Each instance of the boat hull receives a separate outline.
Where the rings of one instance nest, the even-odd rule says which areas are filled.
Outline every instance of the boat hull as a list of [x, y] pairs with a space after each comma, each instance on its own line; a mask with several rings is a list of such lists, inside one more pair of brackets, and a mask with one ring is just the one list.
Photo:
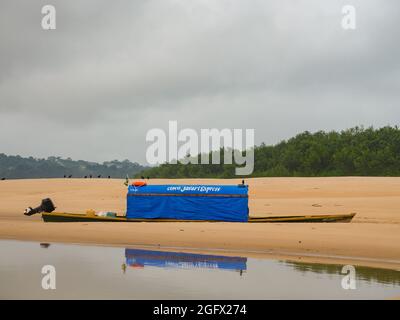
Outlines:
[[[83, 214], [61, 213], [54, 212], [52, 213], [42, 213], [42, 219], [46, 222], [217, 222], [219, 221], [203, 220], [187, 220], [165, 219], [129, 219], [125, 217], [106, 217], [92, 216]], [[336, 215], [314, 215], [292, 216], [276, 216], [254, 217], [249, 217], [248, 223], [324, 223], [341, 222], [343, 223], [351, 221], [355, 215], [355, 212], [350, 214]]]

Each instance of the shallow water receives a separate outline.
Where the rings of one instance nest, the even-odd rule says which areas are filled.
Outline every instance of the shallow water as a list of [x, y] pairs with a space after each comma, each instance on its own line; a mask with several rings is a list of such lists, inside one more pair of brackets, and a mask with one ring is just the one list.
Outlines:
[[[356, 289], [342, 289], [342, 280], [345, 275], [341, 273], [343, 265], [314, 264], [242, 257], [229, 257], [218, 254], [203, 255], [142, 249], [56, 244], [41, 244], [33, 242], [9, 241], [0, 241], [0, 299], [14, 298], [57, 299], [71, 298], [78, 299], [255, 299], [382, 299], [400, 297], [400, 271], [362, 267], [356, 267]], [[45, 275], [41, 273], [43, 265], [53, 265], [56, 271], [56, 289], [43, 290], [41, 281]]]

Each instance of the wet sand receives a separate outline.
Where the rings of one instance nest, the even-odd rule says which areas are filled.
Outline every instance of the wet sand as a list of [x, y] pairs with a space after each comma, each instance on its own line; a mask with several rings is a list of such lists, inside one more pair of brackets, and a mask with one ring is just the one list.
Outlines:
[[[51, 197], [55, 203], [58, 211], [83, 213], [88, 209], [114, 211], [124, 215], [126, 202], [126, 188], [123, 184], [123, 180], [105, 179], [52, 179], [0, 181], [0, 239], [30, 240], [44, 242], [86, 243], [104, 245], [133, 246], [150, 246], [158, 249], [179, 248], [185, 251], [207, 252], [212, 251], [223, 251], [227, 254], [241, 252], [251, 256], [268, 255], [272, 257], [314, 262], [350, 263], [380, 267], [400, 268], [400, 178], [344, 177], [342, 178], [259, 178], [246, 180], [250, 187], [250, 213], [255, 216], [321, 214], [340, 214], [356, 212], [356, 216], [351, 223], [263, 224], [227, 223], [43, 223], [39, 215], [28, 218], [21, 213], [28, 206], [37, 206], [44, 197]], [[236, 184], [242, 180], [193, 180], [150, 180], [153, 184], [170, 183], [185, 183]]]

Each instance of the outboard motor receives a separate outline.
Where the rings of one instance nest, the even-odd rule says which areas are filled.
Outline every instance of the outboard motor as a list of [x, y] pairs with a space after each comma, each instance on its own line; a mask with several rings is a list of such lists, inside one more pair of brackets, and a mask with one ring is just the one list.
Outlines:
[[40, 205], [41, 206], [35, 207], [37, 208], [28, 207], [24, 212], [25, 215], [29, 216], [33, 215], [37, 213], [45, 212], [49, 213], [55, 210], [56, 207], [54, 205], [51, 199], [49, 198], [45, 198], [47, 199], [43, 199]]

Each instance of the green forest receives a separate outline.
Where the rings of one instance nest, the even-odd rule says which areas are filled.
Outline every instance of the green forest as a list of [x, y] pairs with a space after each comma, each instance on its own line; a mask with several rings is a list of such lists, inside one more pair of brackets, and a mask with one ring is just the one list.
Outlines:
[[[307, 131], [274, 145], [268, 145], [262, 144], [254, 148], [254, 157], [255, 163], [252, 177], [262, 177], [329, 176], [400, 176], [400, 131], [398, 127], [387, 126], [378, 129], [357, 127], [338, 132], [333, 131], [329, 132], [320, 131], [313, 133]], [[37, 178], [59, 178], [66, 177], [79, 178], [88, 177], [117, 178], [134, 177], [169, 178], [238, 178], [235, 174], [236, 164], [223, 164], [224, 150], [220, 149], [221, 164], [166, 164], [150, 168], [128, 160], [120, 161], [116, 160], [100, 163], [52, 157], [46, 159], [26, 158], [19, 156], [10, 156], [0, 153], [0, 179]]]
[[146, 168], [137, 163], [133, 163], [127, 160], [121, 161], [116, 160], [112, 161], [104, 162], [102, 164], [80, 160], [76, 161], [69, 158], [65, 159], [58, 157], [49, 157], [46, 159], [37, 159], [32, 157], [26, 158], [19, 156], [10, 156], [0, 153], [0, 179], [38, 178], [60, 178], [64, 177], [79, 178], [89, 177], [116, 178], [125, 178], [127, 174], [133, 176], [138, 172]]
[[[268, 145], [262, 144], [254, 148], [254, 159], [255, 163], [252, 177], [271, 177], [278, 176], [283, 177], [312, 176], [400, 176], [400, 131], [398, 127], [387, 126], [378, 129], [357, 127], [338, 132], [333, 131], [329, 132], [319, 131], [314, 133], [306, 132], [301, 133], [290, 139], [274, 145]], [[138, 174], [155, 178], [238, 178], [235, 174], [235, 164], [229, 165], [223, 164], [223, 150], [220, 150], [221, 164], [217, 165], [187, 164], [163, 164], [157, 167], [149, 168]]]

